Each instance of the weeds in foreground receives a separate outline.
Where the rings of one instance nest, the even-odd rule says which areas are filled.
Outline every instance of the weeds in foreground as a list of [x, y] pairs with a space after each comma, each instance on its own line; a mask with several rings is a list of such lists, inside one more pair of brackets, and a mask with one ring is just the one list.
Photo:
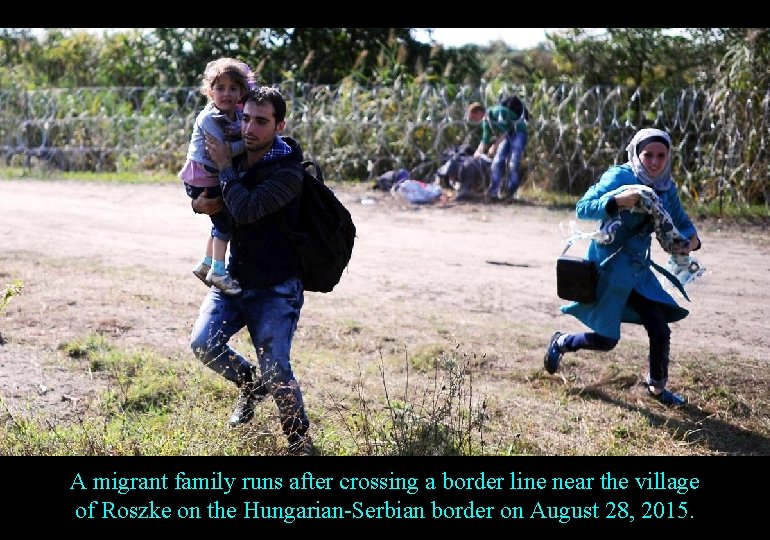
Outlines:
[[384, 401], [377, 401], [368, 395], [360, 367], [355, 386], [356, 406], [347, 407], [336, 401], [334, 407], [360, 454], [386, 456], [470, 455], [484, 454], [484, 435], [486, 402], [482, 399], [474, 401], [472, 364], [470, 356], [441, 351], [434, 361], [434, 370], [430, 380], [415, 383], [410, 380], [409, 358], [405, 358], [406, 372], [400, 394], [396, 396], [388, 381], [381, 350], [378, 366]]

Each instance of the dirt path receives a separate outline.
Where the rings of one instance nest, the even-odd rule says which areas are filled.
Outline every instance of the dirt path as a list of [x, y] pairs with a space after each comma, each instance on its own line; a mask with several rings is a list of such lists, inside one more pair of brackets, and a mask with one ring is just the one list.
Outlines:
[[[19, 278], [25, 287], [0, 316], [0, 395], [10, 409], [44, 408], [54, 416], [63, 415], [104, 385], [96, 378], [80, 376], [58, 364], [56, 350], [59, 344], [99, 330], [120, 345], [146, 347], [189, 362], [188, 335], [206, 289], [190, 273], [203, 248], [209, 226], [207, 218], [193, 214], [183, 190], [178, 185], [140, 186], [26, 180], [2, 182], [0, 202], [0, 287]], [[574, 219], [571, 209], [556, 210], [520, 203], [496, 205], [472, 204], [409, 206], [385, 193], [361, 186], [336, 189], [352, 212], [359, 233], [349, 271], [333, 294], [307, 293], [298, 339], [312, 339], [313, 330], [328, 320], [351, 320], [362, 326], [385, 329], [395, 343], [417, 343], [441, 326], [467, 349], [498, 359], [500, 370], [514, 362], [534, 371], [542, 367], [542, 350], [553, 330], [581, 330], [578, 322], [559, 313], [555, 287], [555, 260], [564, 243], [558, 225]], [[766, 228], [721, 228], [717, 222], [698, 224], [704, 247], [697, 255], [710, 271], [692, 292], [691, 316], [675, 325], [672, 351], [685, 356], [688, 349], [735, 355], [766, 363], [770, 355], [770, 244]], [[513, 359], [510, 340], [512, 329], [533, 334], [531, 349]], [[642, 329], [624, 325], [625, 340], [647, 341]], [[654, 259], [665, 263], [665, 256], [658, 249]], [[586, 246], [578, 244], [572, 251], [582, 252]]]

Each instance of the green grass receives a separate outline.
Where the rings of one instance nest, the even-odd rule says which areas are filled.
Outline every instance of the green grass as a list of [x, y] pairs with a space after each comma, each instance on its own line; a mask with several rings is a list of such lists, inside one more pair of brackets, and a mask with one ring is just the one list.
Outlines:
[[[231, 429], [224, 424], [235, 396], [236, 387], [196, 362], [174, 362], [147, 351], [126, 351], [115, 348], [103, 335], [91, 334], [58, 347], [68, 360], [70, 369], [89, 371], [109, 378], [109, 386], [76, 421], [51, 424], [26, 414], [11, 413], [0, 397], [0, 455], [272, 455], [283, 452], [284, 441], [277, 424], [270, 416], [270, 406], [259, 409], [254, 421], [240, 429]], [[434, 377], [430, 387], [408, 386], [401, 391], [388, 388], [384, 368], [380, 367], [386, 406], [374, 404], [380, 397], [368, 395], [361, 378], [356, 387], [355, 406], [337, 404], [333, 421], [309, 409], [310, 421], [325, 426], [313, 436], [318, 453], [336, 455], [473, 455], [485, 452], [479, 437], [484, 425], [483, 405], [473, 404], [468, 393], [468, 360], [442, 352], [433, 364]], [[273, 426], [274, 431], [260, 431], [260, 426]]]
[[700, 218], [719, 218], [731, 221], [745, 221], [749, 223], [767, 223], [770, 216], [770, 209], [767, 205], [751, 204], [736, 204], [724, 203], [720, 205], [719, 201], [713, 201], [707, 204], [696, 204], [690, 201], [685, 201], [685, 207], [689, 214], [692, 220], [696, 220]]
[[70, 369], [91, 371], [109, 377], [110, 385], [76, 421], [59, 423], [55, 426], [36, 420], [33, 415], [13, 414], [0, 402], [0, 415], [3, 419], [0, 455], [181, 455], [200, 454], [204, 448], [211, 454], [235, 454], [243, 451], [242, 442], [214, 419], [225, 418], [226, 410], [213, 415], [201, 414], [199, 408], [222, 408], [225, 391], [223, 381], [204, 376], [187, 363], [180, 364], [144, 351], [120, 351], [111, 346], [103, 336], [95, 334], [63, 345], [59, 349], [69, 357]]
[[48, 170], [37, 168], [7, 167], [0, 167], [0, 179], [68, 180], [85, 182], [102, 183], [145, 184], [157, 184], [174, 183], [180, 181], [175, 174], [167, 173], [158, 173], [150, 171], [144, 172], [68, 172], [56, 170]]

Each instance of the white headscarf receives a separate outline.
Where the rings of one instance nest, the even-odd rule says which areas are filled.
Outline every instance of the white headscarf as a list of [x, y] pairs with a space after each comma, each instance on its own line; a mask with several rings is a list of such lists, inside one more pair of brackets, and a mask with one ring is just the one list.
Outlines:
[[[650, 128], [645, 128], [636, 133], [626, 148], [628, 158], [628, 162], [636, 176], [640, 180], [646, 185], [651, 187], [657, 191], [664, 191], [670, 188], [673, 182], [670, 172], [671, 172], [672, 155], [671, 148], [671, 137], [666, 133], [658, 129]], [[663, 139], [667, 142], [668, 154], [667, 161], [660, 174], [654, 178], [650, 177], [640, 160], [638, 154], [650, 141], [645, 142], [641, 148], [637, 149], [638, 144], [648, 139], [658, 137]]]

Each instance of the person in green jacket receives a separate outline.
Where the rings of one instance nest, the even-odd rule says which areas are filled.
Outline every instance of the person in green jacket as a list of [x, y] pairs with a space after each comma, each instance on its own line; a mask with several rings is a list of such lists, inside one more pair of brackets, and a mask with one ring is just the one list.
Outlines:
[[491, 200], [500, 200], [506, 198], [500, 194], [501, 182], [507, 167], [506, 192], [508, 197], [514, 197], [520, 183], [519, 167], [528, 141], [527, 122], [528, 113], [522, 101], [516, 96], [510, 96], [502, 99], [498, 104], [487, 109], [483, 125], [482, 138], [474, 155], [478, 157], [486, 155], [490, 148], [490, 142], [495, 148], [491, 167], [490, 184], [487, 193]]
[[641, 199], [640, 190], [628, 186], [647, 186], [655, 192], [659, 204], [681, 236], [681, 242], [670, 249], [677, 254], [683, 255], [702, 247], [696, 229], [681, 205], [676, 184], [671, 177], [671, 140], [668, 134], [658, 129], [641, 129], [627, 147], [628, 163], [610, 167], [576, 204], [577, 219], [601, 221], [601, 230], [614, 230], [613, 240], [607, 242], [591, 241], [586, 257], [599, 265], [604, 260], [596, 291], [596, 300], [592, 303], [573, 302], [560, 308], [562, 312], [573, 316], [590, 328], [591, 332], [570, 333], [556, 332], [552, 335], [544, 359], [544, 367], [548, 373], [555, 373], [559, 367], [563, 354], [583, 349], [609, 351], [619, 343], [621, 322], [643, 325], [649, 337], [649, 370], [644, 382], [649, 395], [667, 405], [676, 406], [687, 402], [684, 397], [667, 390], [671, 330], [668, 324], [686, 318], [689, 312], [680, 306], [664, 289], [652, 269], [650, 254], [652, 232], [656, 232], [650, 214], [633, 210]]

